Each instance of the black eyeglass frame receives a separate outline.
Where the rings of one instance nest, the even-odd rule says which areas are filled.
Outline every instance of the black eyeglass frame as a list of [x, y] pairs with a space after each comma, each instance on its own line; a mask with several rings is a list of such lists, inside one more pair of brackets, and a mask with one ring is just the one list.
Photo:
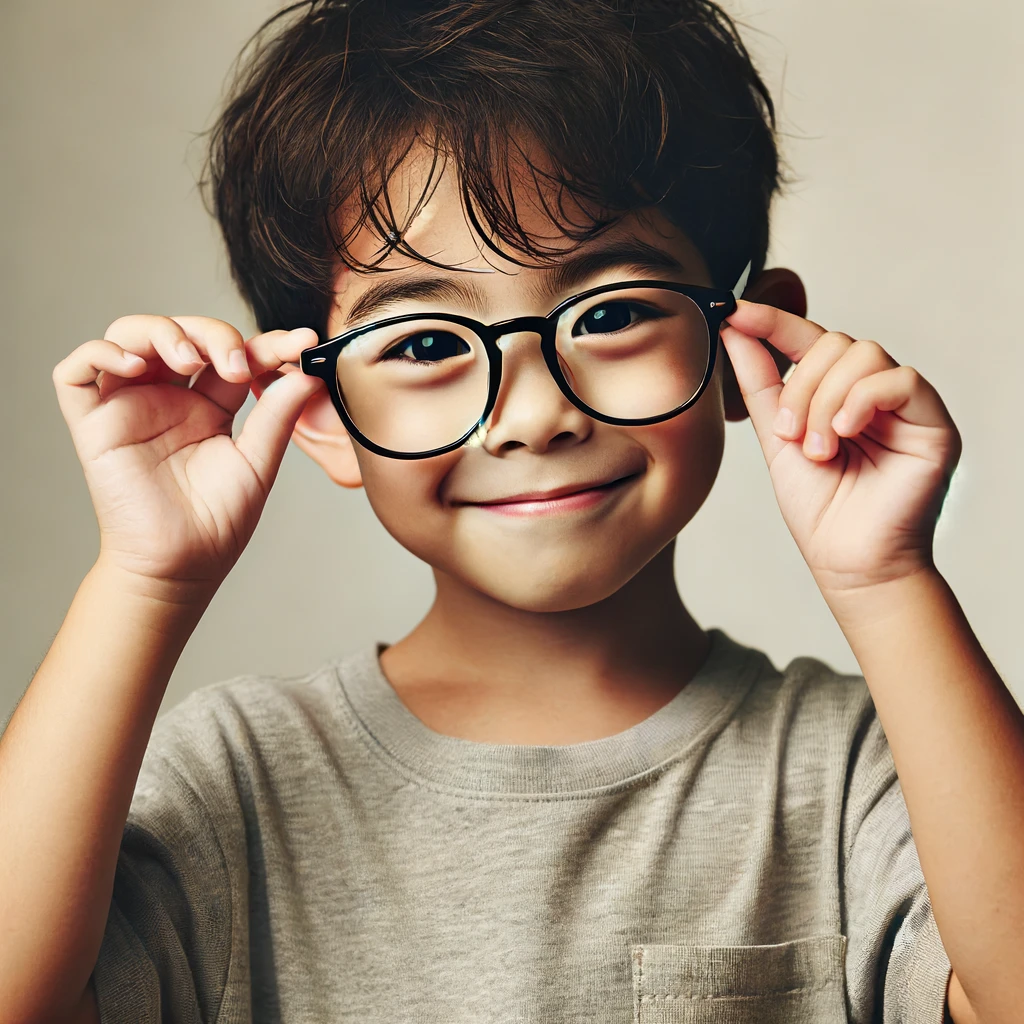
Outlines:
[[[500, 388], [502, 369], [502, 351], [498, 344], [500, 338], [519, 331], [539, 334], [542, 354], [549, 371], [565, 398], [578, 409], [598, 421], [621, 426], [643, 426], [665, 421], [678, 415], [697, 402], [709, 384], [715, 368], [718, 335], [723, 321], [736, 310], [736, 298], [741, 295], [750, 269], [749, 265], [733, 290], [652, 280], [634, 280], [595, 287], [562, 301], [545, 316], [520, 316], [488, 324], [458, 314], [419, 312], [383, 319], [351, 329], [299, 353], [302, 372], [324, 379], [336, 411], [350, 434], [366, 449], [381, 456], [404, 460], [413, 460], [434, 457], [453, 451], [465, 444], [487, 419], [494, 407]], [[572, 391], [558, 363], [556, 337], [558, 318], [570, 307], [594, 295], [639, 287], [656, 287], [680, 293], [691, 299], [703, 313], [708, 331], [709, 356], [704, 378], [694, 395], [680, 406], [668, 412], [640, 419], [611, 417], [591, 408]], [[478, 421], [454, 443], [422, 452], [400, 452], [382, 447], [363, 435], [347, 412], [338, 386], [336, 363], [342, 349], [359, 336], [382, 327], [424, 319], [458, 324], [475, 332], [483, 343], [489, 366], [488, 393], [484, 409]]]

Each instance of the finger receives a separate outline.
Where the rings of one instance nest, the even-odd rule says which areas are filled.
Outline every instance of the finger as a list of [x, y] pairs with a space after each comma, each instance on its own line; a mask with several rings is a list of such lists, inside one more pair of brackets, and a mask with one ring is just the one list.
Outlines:
[[772, 306], [739, 300], [736, 311], [726, 318], [729, 324], [751, 337], [764, 339], [794, 362], [799, 362], [827, 329], [811, 321]]
[[247, 380], [237, 383], [225, 380], [218, 372], [212, 363], [205, 366], [197, 375], [191, 386], [191, 390], [207, 398], [233, 417], [239, 410], [247, 399], [252, 382]]
[[[827, 461], [837, 453], [839, 445], [838, 435], [832, 426], [832, 421], [843, 405], [852, 388], [858, 381], [898, 365], [880, 345], [873, 341], [856, 341], [851, 344], [826, 372], [814, 391], [807, 411], [794, 410], [797, 420], [806, 419], [803, 447], [805, 457]], [[830, 335], [825, 335], [799, 365], [796, 374], [817, 352], [818, 346]], [[780, 409], [790, 403], [787, 396], [788, 383], [780, 399]], [[801, 437], [799, 431], [794, 437]]]
[[120, 345], [125, 349], [148, 358], [157, 356], [172, 370], [188, 379], [199, 370], [204, 362], [194, 344], [189, 340], [181, 326], [169, 317], [141, 314], [122, 317], [111, 323], [103, 337]]
[[851, 437], [863, 431], [870, 423], [877, 411], [891, 412], [903, 420], [918, 426], [948, 428], [953, 427], [953, 421], [945, 405], [933, 386], [911, 366], [896, 366], [860, 379], [851, 388], [841, 408], [832, 421], [832, 427], [840, 436]]
[[847, 335], [836, 332], [824, 332], [800, 362], [796, 364], [779, 397], [779, 406], [773, 426], [776, 433], [787, 440], [793, 440], [803, 436], [812, 399], [829, 371], [841, 359], [855, 342]]
[[735, 328], [722, 327], [721, 338], [733, 368], [738, 385], [752, 423], [769, 467], [776, 456], [788, 443], [775, 435], [773, 425], [783, 384], [775, 361], [764, 345], [756, 338], [747, 335]]
[[236, 446], [252, 466], [265, 490], [269, 490], [275, 479], [294, 427], [307, 401], [325, 383], [320, 379], [297, 371], [286, 373], [265, 389], [249, 414], [236, 441]]
[[125, 387], [136, 387], [144, 384], [159, 383], [169, 383], [187, 387], [189, 377], [171, 370], [157, 355], [148, 360], [144, 360], [146, 370], [135, 377], [119, 376], [106, 371], [101, 374], [97, 383], [101, 400], [105, 403], [117, 391]]
[[297, 328], [290, 331], [278, 330], [258, 334], [246, 341], [245, 345], [254, 376], [269, 370], [276, 370], [286, 363], [298, 364], [301, 351], [316, 345], [318, 341], [317, 333], [312, 328]]
[[169, 318], [181, 328], [206, 362], [211, 363], [217, 374], [225, 380], [239, 383], [251, 380], [244, 340], [238, 330], [225, 321], [210, 317], [194, 316], [175, 316]]
[[127, 352], [114, 342], [105, 340], [93, 340], [80, 345], [53, 368], [52, 377], [61, 411], [69, 425], [85, 416], [103, 402], [98, 382], [100, 373], [117, 375], [121, 377], [135, 377], [145, 373], [148, 367], [145, 359], [136, 354]]

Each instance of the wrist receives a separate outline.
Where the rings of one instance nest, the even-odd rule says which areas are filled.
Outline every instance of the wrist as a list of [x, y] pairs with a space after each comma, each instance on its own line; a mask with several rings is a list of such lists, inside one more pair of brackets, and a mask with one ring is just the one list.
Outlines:
[[838, 623], [850, 640], [854, 634], [870, 631], [873, 627], [891, 625], [894, 620], [920, 604], [948, 591], [948, 584], [934, 565], [925, 565], [908, 574], [865, 586], [835, 590], [821, 588], [821, 592]]
[[133, 572], [104, 557], [102, 552], [88, 573], [88, 578], [99, 586], [110, 589], [158, 615], [169, 619], [198, 622], [216, 593], [218, 586], [206, 581], [158, 579]]

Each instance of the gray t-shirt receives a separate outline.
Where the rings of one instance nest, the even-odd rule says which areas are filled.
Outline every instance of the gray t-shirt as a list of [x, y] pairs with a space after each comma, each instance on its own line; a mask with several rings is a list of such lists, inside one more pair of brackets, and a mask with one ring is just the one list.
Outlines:
[[633, 727], [604, 739], [562, 746], [488, 744], [438, 734], [404, 706], [380, 669], [377, 644], [297, 678], [243, 676], [201, 688], [156, 721], [124, 833], [110, 912], [94, 978], [103, 1024], [151, 1022], [414, 1022], [418, 1024], [676, 1022], [941, 1022], [950, 966], [935, 924], [893, 762], [862, 676], [840, 675], [815, 658], [797, 658], [780, 673], [766, 655], [712, 628], [712, 652], [693, 679], [666, 705]]

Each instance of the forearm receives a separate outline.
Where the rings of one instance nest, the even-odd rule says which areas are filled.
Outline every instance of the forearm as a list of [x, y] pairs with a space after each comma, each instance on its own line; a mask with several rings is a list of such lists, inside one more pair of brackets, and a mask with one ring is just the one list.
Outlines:
[[956, 975], [981, 1022], [1009, 1021], [1024, 1001], [1024, 717], [979, 644], [949, 586], [935, 570], [859, 593], [826, 597], [862, 669], [891, 749], [940, 934]]
[[0, 976], [0, 1018], [7, 1020], [35, 1019], [67, 1009], [80, 998], [96, 960], [108, 914], [120, 842], [142, 760], [169, 676], [206, 605], [192, 593], [165, 590], [158, 596], [124, 574], [97, 564], [83, 580], [55, 639], [0, 740]]

